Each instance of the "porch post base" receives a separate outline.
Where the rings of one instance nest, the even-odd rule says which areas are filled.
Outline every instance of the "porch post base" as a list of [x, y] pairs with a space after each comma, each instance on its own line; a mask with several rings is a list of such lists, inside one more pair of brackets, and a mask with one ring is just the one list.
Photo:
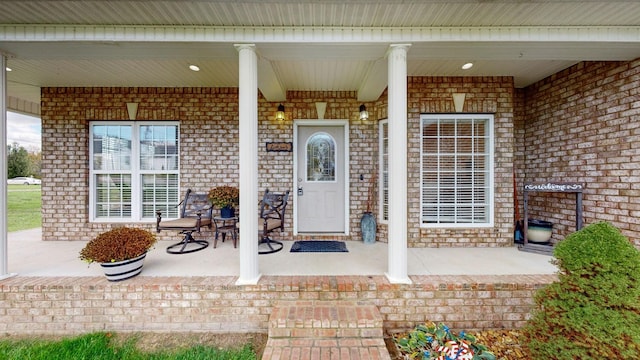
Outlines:
[[407, 276], [408, 277], [396, 277], [392, 275], [387, 272], [385, 272], [385, 275], [390, 283], [395, 284], [412, 284], [412, 283], [411, 279]]
[[251, 279], [245, 279], [241, 277], [240, 277], [236, 280], [235, 285], [241, 286], [246, 285], [257, 285], [262, 275], [263, 274], [257, 274], [259, 275], [255, 278]]
[[0, 276], [0, 280], [2, 280], [17, 276], [19, 274], [15, 273], [7, 273], [9, 274], [1, 275]]

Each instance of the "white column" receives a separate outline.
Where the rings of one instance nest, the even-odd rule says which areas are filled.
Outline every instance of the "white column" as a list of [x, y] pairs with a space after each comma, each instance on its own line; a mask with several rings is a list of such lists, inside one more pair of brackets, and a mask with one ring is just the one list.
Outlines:
[[406, 59], [409, 44], [392, 44], [388, 53], [388, 104], [389, 138], [389, 167], [388, 172], [389, 180], [389, 210], [388, 233], [388, 271], [386, 275], [390, 283], [411, 283], [408, 274], [407, 251], [407, 143], [407, 67]]
[[7, 164], [7, 80], [6, 68], [7, 64], [6, 57], [0, 52], [0, 280], [17, 274], [8, 274], [8, 223], [7, 214], [8, 210], [7, 197], [7, 173], [8, 169]]
[[258, 259], [258, 224], [257, 220], [258, 208], [258, 117], [257, 112], [258, 102], [257, 57], [254, 44], [240, 44], [235, 46], [239, 54], [239, 152], [240, 228], [241, 241], [239, 242], [240, 264], [240, 275], [236, 283], [238, 285], [244, 285], [257, 284], [260, 277]]

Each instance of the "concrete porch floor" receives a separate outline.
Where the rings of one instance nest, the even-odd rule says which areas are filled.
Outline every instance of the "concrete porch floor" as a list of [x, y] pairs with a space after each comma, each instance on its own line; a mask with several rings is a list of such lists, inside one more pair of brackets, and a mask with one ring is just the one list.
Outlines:
[[[408, 275], [534, 275], [555, 274], [558, 268], [550, 263], [551, 256], [519, 251], [516, 247], [501, 248], [408, 248]], [[307, 275], [384, 275], [387, 270], [387, 243], [365, 244], [359, 241], [347, 241], [348, 253], [293, 253], [289, 251], [294, 241], [285, 241], [284, 249], [277, 253], [259, 256], [259, 268], [262, 275], [278, 276]], [[100, 265], [93, 264], [89, 266], [78, 258], [79, 251], [85, 245], [85, 241], [42, 241], [40, 228], [8, 233], [8, 271], [19, 276], [59, 277], [64, 276], [102, 276]], [[190, 254], [168, 254], [164, 249], [176, 241], [159, 241], [154, 249], [149, 252], [141, 276], [174, 277], [205, 276], [239, 276], [239, 251], [230, 240], [223, 243], [219, 241], [215, 250], [211, 240], [209, 248]]]

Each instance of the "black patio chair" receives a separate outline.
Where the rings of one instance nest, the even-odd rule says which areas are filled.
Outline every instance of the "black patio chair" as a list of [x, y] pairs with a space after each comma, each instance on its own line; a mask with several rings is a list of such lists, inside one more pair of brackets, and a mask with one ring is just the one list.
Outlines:
[[271, 192], [267, 189], [260, 204], [259, 228], [261, 237], [259, 241], [259, 254], [268, 254], [280, 251], [283, 247], [283, 242], [270, 239], [270, 234], [275, 231], [284, 232], [286, 209], [288, 203], [289, 191], [282, 193]]
[[210, 244], [205, 240], [196, 240], [193, 236], [193, 232], [199, 233], [203, 227], [212, 228], [212, 217], [213, 207], [210, 202], [206, 193], [200, 194], [195, 193], [188, 189], [183, 200], [178, 205], [180, 208], [180, 218], [172, 220], [163, 220], [160, 211], [157, 212], [157, 224], [156, 229], [158, 233], [163, 230], [177, 231], [184, 235], [183, 240], [168, 247], [166, 251], [173, 254], [182, 254], [189, 253], [205, 249]]

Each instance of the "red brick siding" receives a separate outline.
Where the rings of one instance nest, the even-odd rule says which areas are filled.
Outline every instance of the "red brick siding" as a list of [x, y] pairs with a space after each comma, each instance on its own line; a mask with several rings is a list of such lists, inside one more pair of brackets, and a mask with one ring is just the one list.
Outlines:
[[[640, 245], [640, 59], [630, 62], [582, 62], [524, 89], [526, 114], [522, 123], [524, 137], [520, 140], [525, 146], [522, 168], [526, 182], [579, 182], [585, 184], [584, 199], [584, 224], [607, 220], [624, 232], [636, 245]], [[571, 194], [537, 194], [531, 199], [529, 208], [534, 217], [554, 222], [553, 240], [558, 241], [575, 230], [575, 196]]]

